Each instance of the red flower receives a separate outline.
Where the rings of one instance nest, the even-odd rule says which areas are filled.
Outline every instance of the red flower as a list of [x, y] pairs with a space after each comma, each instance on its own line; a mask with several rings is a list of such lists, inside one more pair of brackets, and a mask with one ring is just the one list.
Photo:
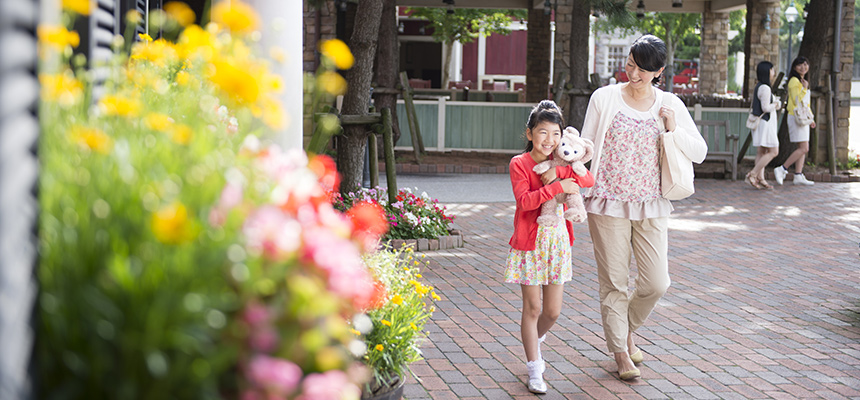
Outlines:
[[339, 187], [340, 179], [336, 169], [336, 165], [333, 159], [325, 155], [312, 155], [309, 160], [308, 164], [308, 168], [316, 174], [319, 178], [319, 182], [326, 192], [337, 192]]
[[385, 212], [378, 204], [371, 202], [360, 202], [346, 212], [352, 221], [356, 232], [359, 233], [379, 236], [385, 233], [388, 228], [385, 218]]

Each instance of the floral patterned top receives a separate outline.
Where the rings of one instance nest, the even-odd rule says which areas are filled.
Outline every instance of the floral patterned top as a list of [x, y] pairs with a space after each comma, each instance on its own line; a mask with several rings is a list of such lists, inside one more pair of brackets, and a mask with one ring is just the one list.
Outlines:
[[635, 220], [667, 216], [672, 212], [671, 202], [662, 197], [659, 142], [661, 133], [658, 123], [651, 113], [636, 110], [624, 104], [611, 122], [603, 143], [603, 158], [595, 177], [595, 185], [590, 196], [585, 201], [586, 210], [591, 213]]

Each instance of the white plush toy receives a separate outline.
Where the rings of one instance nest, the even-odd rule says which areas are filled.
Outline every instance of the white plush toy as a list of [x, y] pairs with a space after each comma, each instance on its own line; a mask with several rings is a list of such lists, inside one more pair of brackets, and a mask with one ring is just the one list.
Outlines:
[[[570, 126], [564, 129], [561, 141], [557, 148], [553, 159], [544, 161], [538, 164], [533, 168], [534, 172], [541, 174], [556, 166], [570, 165], [575, 173], [580, 176], [586, 175], [588, 171], [584, 164], [592, 159], [594, 151], [594, 145], [592, 141], [581, 137], [578, 130]], [[577, 191], [573, 193], [561, 193], [544, 203], [541, 208], [541, 214], [537, 220], [538, 224], [544, 226], [553, 226], [560, 222], [556, 213], [556, 208], [560, 201], [569, 207], [563, 214], [565, 219], [580, 223], [586, 219], [586, 213], [581, 194]]]

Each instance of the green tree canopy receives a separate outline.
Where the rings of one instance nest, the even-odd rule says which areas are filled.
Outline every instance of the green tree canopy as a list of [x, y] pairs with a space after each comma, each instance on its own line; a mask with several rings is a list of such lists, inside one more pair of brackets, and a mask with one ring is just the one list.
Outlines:
[[456, 8], [452, 10], [434, 7], [423, 7], [421, 8], [408, 8], [407, 11], [411, 16], [429, 21], [434, 40], [443, 44], [446, 65], [443, 69], [442, 87], [447, 87], [449, 79], [448, 71], [452, 59], [450, 55], [455, 42], [466, 43], [472, 42], [481, 35], [488, 36], [494, 33], [506, 35], [512, 31], [508, 28], [514, 19], [525, 20], [528, 14], [526, 10]]

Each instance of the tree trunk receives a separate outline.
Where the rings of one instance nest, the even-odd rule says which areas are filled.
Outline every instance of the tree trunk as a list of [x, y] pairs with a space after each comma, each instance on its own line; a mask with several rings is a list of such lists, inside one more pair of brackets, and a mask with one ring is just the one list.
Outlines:
[[[588, 66], [590, 19], [591, 10], [588, 0], [574, 0], [572, 5], [570, 51], [571, 62], [570, 60], [571, 72], [570, 83], [575, 91], [587, 91], [589, 87]], [[590, 96], [572, 95], [569, 109], [566, 113], [567, 126], [569, 125], [581, 130]]]
[[[376, 87], [386, 89], [396, 89], [399, 78], [398, 72], [399, 66], [399, 52], [396, 13], [396, 0], [383, 0], [382, 16], [380, 21], [378, 45], [376, 56], [376, 64], [374, 81], [376, 82]], [[395, 144], [400, 136], [396, 107], [397, 94], [379, 93], [374, 93], [374, 103], [379, 112], [383, 108], [390, 108], [392, 115], [393, 140]]]
[[[348, 86], [348, 90], [343, 99], [342, 115], [367, 115], [370, 99], [371, 79], [373, 75], [373, 66], [382, 11], [382, 0], [364, 0], [359, 3], [356, 11], [354, 28], [349, 42], [349, 46], [355, 58], [354, 66], [346, 72], [345, 76]], [[338, 141], [337, 156], [337, 168], [342, 178], [341, 192], [346, 193], [357, 190], [361, 185], [368, 130], [368, 127], [360, 125], [347, 125]]]
[[[442, 88], [447, 88], [450, 80], [450, 73], [452, 61], [452, 57], [454, 42], [451, 40], [442, 43], [444, 64], [442, 72]], [[477, 83], [476, 87], [472, 87], [469, 89], [474, 89], [477, 87]]]
[[[809, 61], [810, 66], [808, 74], [809, 88], [819, 91], [827, 87], [827, 74], [832, 67], [832, 45], [828, 46], [828, 41], [834, 40], [832, 32], [835, 15], [835, 2], [831, 0], [811, 0], [806, 9], [808, 13], [804, 29], [804, 35], [797, 55], [806, 57]], [[784, 163], [796, 146], [789, 142], [787, 123], [787, 116], [783, 116], [778, 134], [779, 146], [779, 155], [771, 162], [770, 166], [776, 166]], [[827, 122], [824, 118], [816, 118], [816, 130], [819, 134], [819, 138], [828, 137], [822, 134], [828, 129]], [[817, 149], [810, 148], [807, 160]], [[820, 105], [817, 110], [825, 110]]]
[[665, 40], [667, 51], [667, 62], [663, 73], [662, 82], [664, 85], [664, 89], [666, 92], [673, 93], [674, 61], [674, 57], [676, 44], [670, 29], [666, 28], [667, 33]]
[[529, 9], [528, 20], [527, 41], [526, 80], [525, 99], [527, 103], [536, 103], [547, 98], [549, 81], [549, 68], [552, 48], [549, 42], [551, 35], [550, 15], [546, 15], [543, 9], [538, 9], [533, 7]]

